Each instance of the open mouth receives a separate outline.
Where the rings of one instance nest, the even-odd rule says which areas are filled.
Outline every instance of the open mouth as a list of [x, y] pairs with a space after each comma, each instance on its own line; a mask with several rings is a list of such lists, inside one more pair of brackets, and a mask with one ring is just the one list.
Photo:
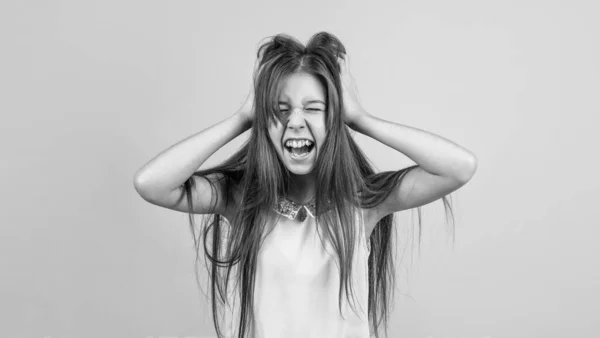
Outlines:
[[291, 146], [287, 145], [284, 146], [290, 156], [291, 157], [295, 159], [303, 159], [309, 156], [315, 147], [314, 142], [308, 142], [304, 141], [306, 142], [300, 142], [300, 144], [296, 143], [296, 144]]

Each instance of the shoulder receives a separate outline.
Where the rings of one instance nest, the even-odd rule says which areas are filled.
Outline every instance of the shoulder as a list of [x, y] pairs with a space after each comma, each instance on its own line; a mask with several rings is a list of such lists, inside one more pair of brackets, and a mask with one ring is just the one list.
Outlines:
[[369, 238], [373, 230], [376, 225], [378, 220], [376, 219], [378, 214], [378, 212], [374, 209], [376, 208], [360, 208], [360, 215], [362, 218], [362, 223], [365, 232], [366, 238]]
[[358, 213], [361, 220], [361, 223], [364, 229], [366, 237], [367, 238], [371, 237], [371, 234], [376, 225], [379, 220], [379, 212], [376, 207], [370, 208], [358, 207], [359, 212]]
[[[378, 216], [380, 213], [377, 206], [369, 208], [363, 206], [363, 205], [359, 205], [358, 208], [359, 217], [361, 218], [361, 223], [364, 228], [365, 234], [367, 239], [369, 238], [374, 228], [379, 220]], [[364, 195], [359, 191], [357, 194], [361, 200], [361, 204], [364, 199]]]

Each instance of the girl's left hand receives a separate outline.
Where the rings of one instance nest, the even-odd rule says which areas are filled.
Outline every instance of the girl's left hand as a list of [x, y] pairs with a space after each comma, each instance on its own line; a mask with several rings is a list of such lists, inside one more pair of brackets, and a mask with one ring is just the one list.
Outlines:
[[342, 54], [344, 58], [338, 57], [338, 63], [340, 66], [340, 74], [342, 87], [343, 99], [342, 115], [345, 123], [350, 126], [354, 125], [360, 116], [366, 114], [360, 102], [360, 98], [358, 92], [354, 79], [350, 73], [348, 55]]

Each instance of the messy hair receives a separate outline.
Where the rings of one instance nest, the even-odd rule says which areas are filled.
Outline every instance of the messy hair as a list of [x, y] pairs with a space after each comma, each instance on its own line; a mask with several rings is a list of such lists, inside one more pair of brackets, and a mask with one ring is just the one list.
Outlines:
[[[355, 250], [355, 215], [359, 210], [378, 206], [389, 196], [394, 187], [399, 186], [408, 172], [419, 167], [415, 165], [396, 171], [375, 172], [372, 165], [355, 142], [342, 117], [343, 102], [338, 58], [346, 56], [346, 49], [337, 37], [327, 32], [319, 32], [311, 37], [306, 46], [286, 34], [272, 36], [258, 48], [259, 66], [254, 74], [255, 116], [249, 138], [240, 149], [220, 164], [211, 168], [197, 171], [182, 185], [190, 210], [192, 206], [194, 183], [193, 176], [206, 177], [211, 174], [224, 182], [225, 190], [222, 196], [226, 206], [235, 205], [235, 215], [229, 220], [214, 212], [218, 196], [215, 182], [210, 180], [212, 195], [210, 216], [206, 218], [201, 231], [196, 231], [193, 215], [188, 214], [196, 251], [196, 264], [200, 256], [200, 243], [203, 243], [203, 253], [210, 263], [209, 274], [214, 325], [218, 336], [222, 337], [218, 316], [220, 307], [225, 304], [231, 270], [236, 267], [238, 272], [235, 277], [237, 292], [241, 299], [238, 332], [238, 338], [246, 337], [253, 319], [254, 286], [258, 254], [266, 227], [269, 210], [279, 197], [286, 196], [290, 185], [290, 173], [278, 156], [268, 134], [268, 126], [278, 120], [284, 124], [285, 117], [278, 110], [278, 96], [285, 78], [293, 73], [306, 73], [314, 76], [325, 88], [327, 105], [325, 120], [327, 132], [314, 166], [317, 182], [315, 194], [317, 223], [322, 226], [324, 237], [334, 248], [340, 272], [339, 305], [341, 314], [342, 297], [353, 293], [351, 284], [352, 260]], [[386, 338], [390, 303], [393, 299], [395, 269], [391, 246], [394, 213], [380, 219], [367, 240], [371, 248], [368, 260], [368, 313], [370, 330], [378, 337], [380, 324], [383, 319]], [[443, 196], [445, 211], [451, 210], [449, 196]], [[421, 223], [421, 210], [417, 207], [419, 216], [419, 242]]]

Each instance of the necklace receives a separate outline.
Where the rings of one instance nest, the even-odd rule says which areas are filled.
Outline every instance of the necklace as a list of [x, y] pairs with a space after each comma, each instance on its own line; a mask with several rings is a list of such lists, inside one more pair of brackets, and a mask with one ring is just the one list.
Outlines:
[[316, 217], [316, 205], [315, 196], [312, 197], [311, 200], [306, 203], [302, 204], [294, 202], [290, 200], [283, 196], [281, 196], [273, 206], [273, 209], [280, 214], [288, 218], [289, 219], [294, 220], [297, 216], [299, 221], [303, 222], [307, 217], [309, 215], [314, 218]]

